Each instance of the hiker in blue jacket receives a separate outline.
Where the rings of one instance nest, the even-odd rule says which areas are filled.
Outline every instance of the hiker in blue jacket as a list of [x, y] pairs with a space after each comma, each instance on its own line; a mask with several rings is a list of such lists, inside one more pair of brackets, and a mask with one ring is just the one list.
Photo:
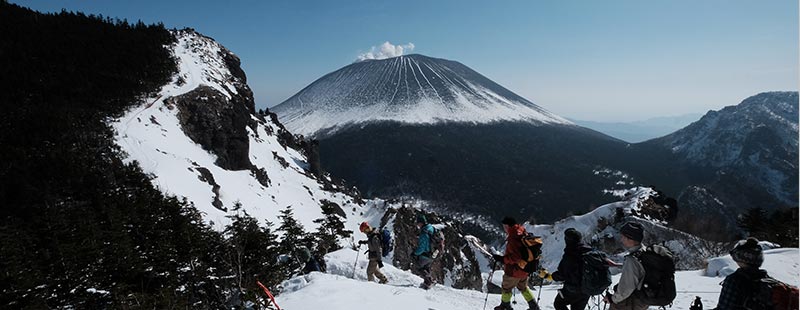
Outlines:
[[416, 273], [423, 278], [424, 282], [419, 287], [428, 290], [433, 284], [431, 276], [431, 270], [432, 256], [430, 242], [431, 244], [431, 237], [435, 232], [433, 226], [427, 223], [427, 220], [424, 214], [418, 214], [416, 218], [416, 226], [420, 229], [419, 234], [417, 247], [413, 254], [416, 262], [415, 265]]

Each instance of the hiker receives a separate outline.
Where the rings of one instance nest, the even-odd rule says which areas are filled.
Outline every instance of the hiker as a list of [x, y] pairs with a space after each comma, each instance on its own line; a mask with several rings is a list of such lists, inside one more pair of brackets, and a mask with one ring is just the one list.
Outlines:
[[416, 218], [416, 225], [419, 230], [418, 244], [416, 249], [413, 254], [415, 257], [415, 267], [417, 274], [423, 278], [423, 282], [419, 287], [428, 290], [433, 284], [431, 276], [431, 265], [433, 261], [431, 249], [431, 238], [435, 232], [433, 226], [427, 222], [427, 220], [424, 214], [418, 214]]
[[371, 228], [367, 222], [362, 222], [359, 228], [361, 232], [367, 235], [367, 240], [360, 240], [358, 245], [367, 244], [368, 246], [368, 257], [369, 261], [367, 269], [367, 277], [370, 282], [374, 281], [376, 275], [380, 284], [384, 284], [388, 282], [386, 276], [379, 270], [383, 267], [382, 258], [381, 232], [376, 228]]
[[504, 231], [507, 233], [506, 244], [504, 255], [492, 255], [496, 262], [502, 262], [504, 265], [504, 273], [501, 286], [501, 304], [493, 309], [498, 310], [512, 310], [511, 304], [512, 292], [515, 287], [521, 292], [525, 300], [528, 304], [530, 310], [539, 310], [539, 307], [534, 298], [532, 293], [528, 287], [528, 280], [529, 274], [522, 269], [518, 263], [523, 260], [520, 251], [522, 247], [522, 237], [526, 235], [525, 229], [522, 225], [518, 224], [514, 218], [510, 217], [506, 217], [501, 221]]
[[633, 222], [628, 222], [621, 227], [620, 231], [621, 235], [620, 239], [623, 246], [629, 253], [625, 258], [623, 264], [623, 268], [619, 282], [615, 287], [615, 291], [613, 295], [607, 293], [604, 297], [604, 301], [611, 304], [610, 309], [643, 310], [650, 307], [640, 299], [634, 292], [641, 289], [644, 282], [645, 274], [645, 270], [641, 262], [635, 257], [636, 253], [645, 251], [647, 247], [641, 242], [644, 238], [644, 230], [641, 224]]
[[758, 268], [762, 265], [764, 259], [761, 246], [758, 243], [757, 239], [751, 237], [747, 239], [739, 241], [730, 253], [732, 259], [736, 262], [739, 267], [735, 272], [727, 276], [723, 282], [716, 309], [720, 310], [735, 309], [743, 309], [746, 301], [750, 299], [756, 291], [754, 283], [760, 279], [767, 277], [767, 272]]
[[305, 262], [303, 268], [301, 272], [303, 274], [307, 274], [313, 271], [321, 272], [320, 266], [316, 259], [312, 256], [308, 248], [304, 247], [300, 247], [298, 250], [298, 258], [300, 262]]
[[582, 234], [574, 228], [569, 228], [564, 231], [565, 246], [563, 255], [556, 271], [550, 274], [543, 268], [539, 273], [539, 277], [552, 281], [564, 281], [563, 288], [560, 289], [554, 301], [554, 308], [557, 310], [564, 310], [569, 309], [576, 310], [580, 310], [585, 308], [591, 296], [584, 293], [581, 289], [582, 274], [583, 268], [582, 269], [583, 262], [582, 255], [591, 251], [593, 249], [582, 242]]

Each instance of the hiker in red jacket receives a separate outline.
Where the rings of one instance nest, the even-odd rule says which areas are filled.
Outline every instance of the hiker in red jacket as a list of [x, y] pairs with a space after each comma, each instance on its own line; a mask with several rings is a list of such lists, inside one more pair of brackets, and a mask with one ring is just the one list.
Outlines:
[[504, 263], [504, 273], [501, 288], [501, 304], [493, 309], [498, 310], [512, 310], [511, 303], [512, 291], [515, 287], [521, 292], [529, 307], [529, 310], [538, 310], [540, 309], [534, 298], [532, 293], [528, 287], [528, 281], [529, 273], [525, 272], [518, 264], [522, 259], [520, 251], [522, 247], [522, 238], [526, 233], [525, 229], [522, 225], [518, 224], [514, 218], [506, 217], [502, 221], [504, 230], [507, 234], [507, 242], [504, 255], [493, 255], [495, 261]]

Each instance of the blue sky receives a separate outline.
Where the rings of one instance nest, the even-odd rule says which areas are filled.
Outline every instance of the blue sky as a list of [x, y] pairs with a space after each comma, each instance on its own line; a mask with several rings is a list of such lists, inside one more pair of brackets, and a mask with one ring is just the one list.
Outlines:
[[459, 61], [539, 105], [562, 116], [594, 121], [628, 121], [679, 114], [703, 112], [734, 104], [761, 91], [798, 89], [798, 2], [794, 0], [756, 1], [686, 1], [682, 0], [644, 1], [423, 1], [211, 1], [11, 1], [36, 10], [50, 12], [65, 9], [148, 22], [162, 22], [168, 27], [191, 27], [217, 40], [240, 56], [258, 107], [268, 107], [278, 104], [318, 78], [352, 62], [362, 53], [386, 41], [396, 44], [414, 43], [414, 53]]

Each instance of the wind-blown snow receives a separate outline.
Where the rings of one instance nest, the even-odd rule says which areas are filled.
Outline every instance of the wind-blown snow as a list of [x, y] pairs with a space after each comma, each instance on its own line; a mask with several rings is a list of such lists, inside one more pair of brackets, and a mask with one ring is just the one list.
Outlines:
[[486, 123], [500, 121], [522, 121], [553, 124], [573, 124], [567, 120], [540, 107], [506, 89], [460, 63], [418, 55], [410, 55], [381, 60], [368, 60], [352, 64], [329, 74], [317, 80], [286, 101], [273, 108], [283, 124], [293, 132], [312, 136], [321, 131], [329, 132], [348, 125], [378, 121], [394, 121], [412, 124], [428, 124], [446, 122]]
[[[325, 199], [339, 204], [351, 219], [347, 224], [347, 230], [357, 228], [357, 222], [363, 219], [359, 214], [363, 207], [352, 202], [353, 198], [344, 194], [322, 190], [320, 183], [305, 172], [306, 158], [294, 149], [283, 147], [273, 133], [278, 132], [278, 126], [268, 120], [264, 122], [253, 116], [258, 125], [255, 131], [248, 127], [250, 160], [257, 168], [264, 168], [271, 182], [266, 188], [248, 170], [236, 171], [226, 170], [215, 165], [216, 157], [191, 140], [182, 130], [175, 107], [165, 104], [166, 99], [189, 92], [202, 85], [214, 88], [229, 98], [238, 91], [232, 83], [234, 79], [220, 54], [227, 51], [215, 41], [191, 31], [180, 31], [175, 33], [178, 41], [171, 48], [178, 61], [179, 70], [170, 84], [163, 86], [157, 97], [148, 99], [140, 106], [133, 108], [111, 124], [115, 130], [117, 143], [127, 155], [125, 162], [137, 161], [145, 172], [152, 175], [154, 185], [167, 194], [184, 197], [204, 214], [205, 219], [219, 229], [230, 221], [226, 216], [236, 213], [231, 210], [235, 203], [241, 203], [242, 209], [259, 220], [265, 219], [278, 224], [277, 214], [288, 206], [292, 206], [296, 218], [310, 231], [318, 226], [313, 220], [321, 217], [320, 200]], [[228, 212], [212, 206], [214, 195], [211, 185], [201, 180], [199, 168], [209, 169], [219, 187], [219, 198]], [[285, 169], [276, 157], [283, 158], [288, 165]]]

